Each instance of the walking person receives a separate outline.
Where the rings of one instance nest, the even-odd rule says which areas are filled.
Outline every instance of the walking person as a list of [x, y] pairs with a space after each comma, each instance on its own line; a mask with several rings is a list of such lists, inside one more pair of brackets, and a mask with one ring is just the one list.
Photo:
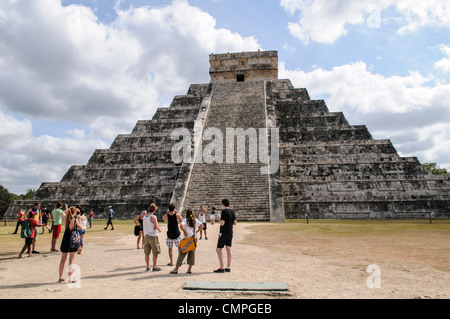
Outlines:
[[[137, 229], [139, 230], [137, 237], [137, 249], [140, 249], [139, 244], [142, 240], [142, 248], [144, 248], [144, 243], [143, 224], [143, 218], [147, 212], [145, 210], [143, 211], [142, 211], [141, 215], [137, 216], [135, 220], [134, 219], [135, 225], [135, 229]], [[135, 236], [136, 234], [136, 230], [135, 231]]]
[[109, 209], [108, 214], [108, 219], [106, 227], [103, 229], [107, 230], [108, 226], [111, 225], [111, 230], [114, 230], [114, 226], [112, 222], [112, 221], [114, 214], [114, 209], [113, 211], [112, 206], [109, 206], [108, 209]]
[[[222, 199], [222, 205], [223, 209], [221, 213], [220, 224], [220, 228], [218, 241], [216, 251], [218, 256], [220, 267], [213, 272], [219, 273], [230, 272], [231, 263], [232, 255], [232, 250], [233, 228], [236, 224], [236, 218], [235, 214], [233, 210], [229, 208], [230, 203], [228, 199]], [[227, 266], [228, 267], [224, 268], [224, 259], [222, 250], [225, 246], [227, 254]]]
[[[204, 225], [199, 220], [194, 217], [192, 210], [188, 209], [186, 212], [186, 218], [182, 220], [180, 227], [183, 233], [184, 237], [183, 239], [193, 236], [197, 239], [197, 233], [203, 229]], [[186, 253], [179, 253], [175, 269], [170, 272], [172, 274], [177, 274], [179, 267], [181, 267], [183, 261], [187, 255], [187, 259], [188, 269], [187, 274], [191, 274], [192, 267], [195, 263], [195, 249], [194, 249]]]
[[17, 233], [19, 226], [23, 226], [22, 225], [25, 220], [25, 213], [21, 210], [23, 209], [19, 209], [19, 211], [17, 215], [17, 221], [15, 231], [11, 234], [17, 234]]
[[85, 216], [85, 212], [83, 208], [79, 205], [78, 205], [75, 207], [79, 210], [78, 215], [79, 220], [82, 226], [80, 230], [80, 231], [82, 242], [83, 245], [79, 247], [77, 253], [80, 254], [81, 254], [83, 248], [85, 243], [84, 238], [86, 233], [87, 221], [87, 217]]
[[92, 207], [89, 212], [88, 218], [89, 226], [90, 224], [89, 228], [92, 228], [93, 218], [94, 213]]
[[65, 229], [63, 237], [61, 244], [60, 249], [62, 253], [59, 268], [59, 284], [64, 282], [63, 276], [64, 268], [68, 254], [69, 256], [68, 279], [69, 283], [74, 283], [76, 279], [73, 279], [74, 269], [73, 265], [74, 265], [75, 256], [77, 252], [77, 248], [70, 248], [70, 240], [71, 232], [76, 228], [82, 229], [82, 225], [79, 219], [76, 215], [78, 211], [77, 207], [72, 206], [67, 210], [67, 214], [65, 216]]
[[210, 217], [211, 225], [214, 225], [216, 218], [216, 216], [217, 212], [215, 207], [214, 204], [211, 204], [211, 212]]
[[[63, 204], [60, 202], [58, 202], [55, 209], [53, 210], [51, 214], [51, 218], [53, 222], [52, 234], [51, 247], [50, 251], [57, 252], [56, 245], [57, 240], [60, 236], [64, 212], [62, 208], [63, 208]], [[65, 207], [67, 211], [67, 203]]]
[[43, 226], [41, 234], [44, 234], [45, 228], [50, 231], [51, 230], [47, 224], [49, 219], [49, 214], [47, 208], [46, 210], [46, 206], [43, 206], [42, 211], [42, 222]]
[[181, 215], [176, 211], [174, 204], [169, 204], [168, 208], [168, 212], [163, 216], [163, 220], [167, 223], [167, 231], [166, 244], [168, 248], [170, 262], [167, 266], [173, 266], [173, 248], [174, 244], [178, 249], [179, 254], [180, 252], [180, 247], [181, 235], [178, 224], [182, 219]]
[[153, 266], [152, 271], [160, 271], [161, 269], [157, 267], [157, 258], [161, 251], [159, 242], [158, 237], [158, 232], [162, 231], [157, 221], [157, 217], [153, 214], [157, 211], [157, 206], [153, 203], [149, 206], [147, 214], [143, 218], [144, 245], [145, 262], [147, 266], [146, 270], [149, 271], [150, 269], [150, 252], [153, 256]]
[[202, 234], [203, 232], [205, 236], [205, 240], [208, 240], [206, 231], [207, 229], [206, 217], [207, 211], [204, 205], [203, 204], [200, 206], [200, 210], [197, 213], [196, 217], [204, 226], [200, 232], [200, 241], [202, 238]]
[[39, 202], [35, 202], [32, 208], [31, 208], [27, 211], [26, 215], [27, 217], [30, 213], [30, 211], [33, 215], [33, 217], [36, 221], [38, 225], [37, 226], [35, 234], [34, 232], [34, 237], [32, 243], [32, 253], [37, 254], [41, 253], [38, 251], [36, 251], [36, 244], [39, 231], [39, 227], [42, 226], [41, 219], [42, 221], [40, 204]]
[[28, 218], [23, 222], [28, 222], [31, 233], [30, 237], [25, 238], [25, 243], [21, 251], [18, 256], [18, 258], [23, 258], [23, 254], [27, 249], [28, 253], [29, 257], [30, 257], [34, 256], [32, 254], [31, 247], [34, 239], [38, 231], [37, 232], [37, 227], [43, 225], [38, 224], [38, 223], [34, 217], [34, 215], [31, 211], [28, 215]]

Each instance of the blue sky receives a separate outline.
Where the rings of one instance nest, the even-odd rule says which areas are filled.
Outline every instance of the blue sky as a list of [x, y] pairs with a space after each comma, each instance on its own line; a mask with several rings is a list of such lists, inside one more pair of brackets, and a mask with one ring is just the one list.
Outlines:
[[158, 107], [168, 106], [174, 95], [185, 94], [191, 83], [209, 83], [208, 58], [209, 53], [237, 52], [261, 49], [279, 51], [279, 78], [289, 78], [296, 87], [306, 87], [312, 98], [324, 98], [330, 111], [344, 112], [351, 125], [367, 125], [375, 139], [391, 139], [401, 156], [417, 156], [421, 162], [435, 162], [450, 170], [450, 2], [440, 0], [334, 0], [197, 0], [159, 1], [131, 0], [116, 1], [106, 0], [5, 0], [0, 3], [0, 183], [12, 192], [23, 193], [29, 188], [37, 189], [41, 182], [59, 181], [72, 164], [85, 164], [95, 149], [108, 148], [116, 135], [130, 133], [138, 119], [151, 119]]

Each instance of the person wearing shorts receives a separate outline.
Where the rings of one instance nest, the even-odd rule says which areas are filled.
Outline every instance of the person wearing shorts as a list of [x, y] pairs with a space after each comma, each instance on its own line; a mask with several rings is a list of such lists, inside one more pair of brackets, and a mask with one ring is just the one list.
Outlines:
[[158, 223], [155, 214], [157, 208], [155, 204], [151, 204], [148, 209], [148, 213], [143, 217], [144, 246], [145, 261], [147, 266], [146, 270], [149, 271], [150, 269], [150, 255], [152, 252], [153, 258], [153, 267], [152, 271], [160, 271], [161, 269], [157, 267], [157, 258], [161, 251], [158, 236], [158, 232], [161, 232], [161, 228]]
[[[231, 261], [232, 255], [231, 251], [233, 235], [233, 226], [236, 225], [236, 217], [234, 211], [231, 209], [229, 209], [229, 204], [230, 204], [228, 199], [224, 199], [222, 202], [223, 209], [221, 213], [220, 224], [220, 228], [218, 241], [216, 251], [218, 256], [220, 267], [213, 272], [218, 273], [230, 272]], [[227, 268], [224, 268], [224, 259], [222, 250], [225, 246], [227, 253]]]
[[214, 205], [215, 204], [211, 204], [212, 208], [211, 206], [211, 212], [210, 217], [211, 225], [214, 225], [216, 218], [216, 213], [217, 215], [216, 209]]
[[33, 238], [31, 248], [32, 246], [32, 253], [39, 254], [39, 253], [36, 249], [36, 244], [39, 231], [39, 227], [43, 225], [41, 223], [42, 217], [41, 210], [39, 202], [35, 202], [33, 208], [31, 208], [27, 211], [26, 216], [29, 216], [30, 212], [32, 213], [34, 217], [33, 218], [37, 221], [38, 225], [36, 227], [36, 231], [34, 232], [34, 236]]
[[29, 257], [32, 257], [32, 254], [31, 247], [36, 235], [37, 231], [37, 226], [42, 226], [42, 225], [38, 223], [34, 217], [34, 215], [31, 211], [28, 215], [28, 219], [25, 221], [29, 222], [29, 226], [31, 233], [30, 237], [26, 238], [25, 239], [25, 243], [20, 253], [19, 254], [18, 258], [23, 258], [23, 254], [27, 249]]
[[168, 248], [170, 261], [167, 266], [173, 266], [173, 246], [175, 245], [178, 249], [180, 254], [180, 247], [181, 235], [178, 224], [182, 219], [181, 215], [176, 211], [174, 204], [169, 204], [168, 208], [168, 212], [163, 216], [163, 220], [167, 223], [167, 231], [166, 244]]
[[207, 240], [207, 231], [206, 233], [207, 228], [206, 217], [207, 211], [204, 205], [203, 204], [200, 206], [200, 210], [197, 213], [196, 217], [204, 226], [201, 232], [200, 233], [200, 241], [202, 238], [202, 234], [203, 232], [205, 236], [205, 240]]
[[51, 218], [53, 221], [52, 235], [51, 248], [50, 250], [55, 252], [59, 251], [56, 248], [56, 242], [60, 235], [61, 231], [61, 226], [63, 217], [63, 213], [64, 213], [62, 209], [63, 205], [61, 202], [58, 202], [55, 209], [53, 210], [51, 214]]

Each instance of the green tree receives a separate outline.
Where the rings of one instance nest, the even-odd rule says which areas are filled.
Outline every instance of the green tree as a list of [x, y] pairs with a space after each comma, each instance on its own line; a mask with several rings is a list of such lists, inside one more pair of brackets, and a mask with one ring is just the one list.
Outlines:
[[0, 186], [0, 216], [4, 216], [3, 215], [6, 211], [13, 200], [13, 196], [6, 188], [1, 185]]
[[36, 191], [32, 189], [28, 189], [26, 193], [27, 194], [24, 194], [20, 195], [21, 199], [24, 200], [28, 200], [32, 199], [32, 198], [36, 192]]
[[445, 168], [441, 168], [435, 163], [423, 163], [422, 165], [429, 173], [434, 174], [442, 175], [446, 174], [450, 174]]
[[17, 195], [13, 193], [10, 193], [6, 188], [1, 185], [0, 186], [0, 217], [2, 217], [7, 210], [11, 203], [15, 200], [28, 200], [32, 199], [32, 198], [36, 192], [36, 191], [32, 189], [28, 189], [26, 193], [25, 194]]

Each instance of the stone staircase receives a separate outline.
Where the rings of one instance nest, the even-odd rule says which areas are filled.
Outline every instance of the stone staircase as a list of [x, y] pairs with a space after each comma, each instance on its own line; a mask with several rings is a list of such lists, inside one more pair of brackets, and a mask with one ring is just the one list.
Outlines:
[[[202, 160], [197, 159], [193, 167], [185, 200], [183, 205], [183, 209], [190, 208], [197, 211], [202, 203], [210, 210], [210, 204], [214, 203], [219, 210], [222, 199], [228, 198], [239, 220], [269, 220], [269, 203], [268, 176], [261, 174], [261, 168], [265, 164], [257, 163], [248, 163], [249, 149], [247, 144], [246, 151], [246, 163], [237, 163], [237, 153], [235, 144], [233, 163], [226, 163], [226, 128], [241, 128], [245, 130], [251, 128], [257, 129], [266, 127], [265, 120], [264, 81], [250, 81], [248, 82], [237, 82], [215, 83], [211, 102], [204, 130], [211, 128], [217, 128], [223, 133], [223, 162], [209, 164]], [[209, 142], [203, 142], [205, 146]]]

